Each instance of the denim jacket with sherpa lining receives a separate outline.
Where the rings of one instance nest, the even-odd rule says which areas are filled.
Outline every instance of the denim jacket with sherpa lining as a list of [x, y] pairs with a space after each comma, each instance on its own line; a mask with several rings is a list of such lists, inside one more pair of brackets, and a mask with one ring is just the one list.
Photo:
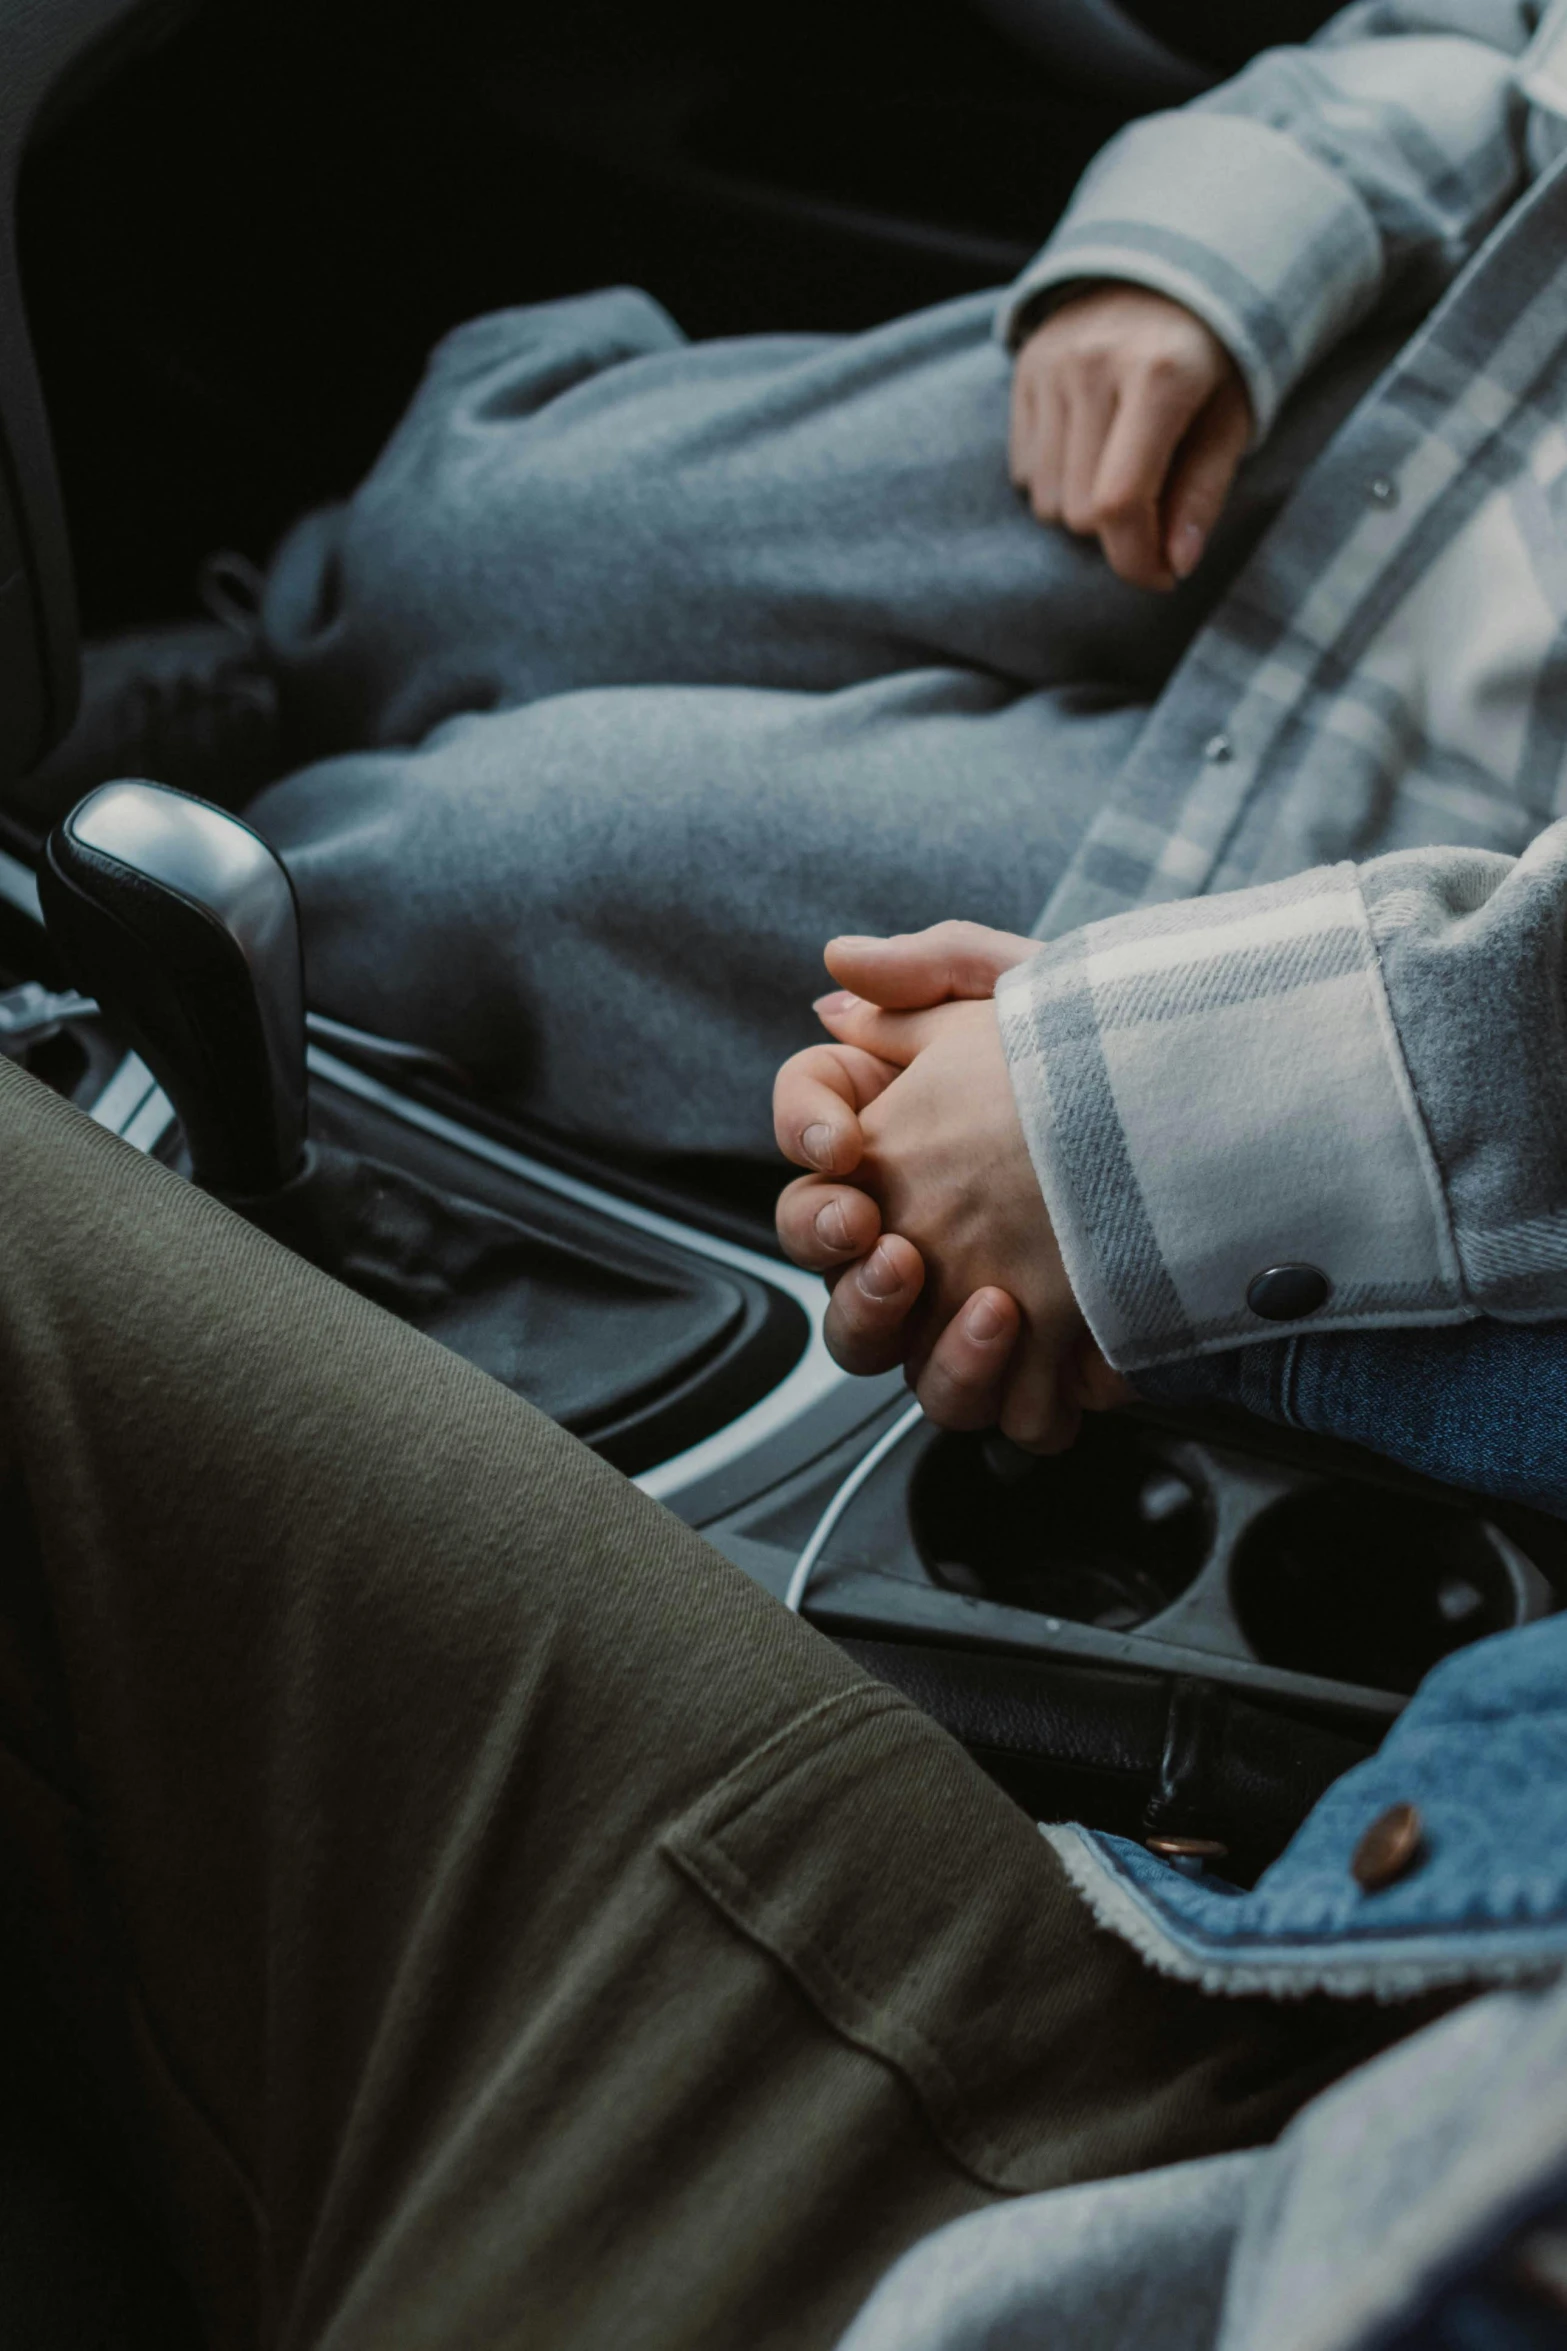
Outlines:
[[[1450, 1984], [1512, 1984], [1552, 1975], [1567, 1961], [1567, 1617], [1556, 1617], [1484, 1640], [1444, 1661], [1429, 1675], [1377, 1754], [1331, 1787], [1283, 1854], [1247, 1892], [1208, 1876], [1192, 1879], [1125, 1839], [1071, 1825], [1042, 1829], [1100, 1922], [1126, 1939], [1157, 1969], [1219, 1993], [1401, 1998]], [[1419, 1857], [1403, 1876], [1376, 1892], [1363, 1891], [1350, 1870], [1355, 1847], [1370, 1825], [1401, 1802], [1416, 1805], [1424, 1831]]]

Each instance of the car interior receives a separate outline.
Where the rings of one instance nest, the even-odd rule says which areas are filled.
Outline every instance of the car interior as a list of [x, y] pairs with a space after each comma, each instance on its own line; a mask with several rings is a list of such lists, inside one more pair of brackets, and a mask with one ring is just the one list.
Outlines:
[[[70, 722], [81, 638], [187, 612], [197, 563], [218, 545], [261, 559], [299, 511], [354, 484], [404, 404], [432, 341], [481, 310], [624, 281], [648, 287], [695, 337], [792, 327], [847, 331], [1011, 276], [1041, 243], [1092, 153], [1127, 119], [1202, 92], [1270, 43], [1307, 37], [1331, 12], [1320, 0], [812, 0], [764, 20], [715, 0], [583, 0], [558, 11], [455, 0], [0, 0], [0, 894], [0, 1048], [132, 1144], [229, 1197], [279, 1239], [531, 1397], [950, 1730], [1032, 1817], [1075, 1817], [1248, 1884], [1335, 1776], [1371, 1751], [1429, 1666], [1473, 1638], [1553, 1611], [1567, 1590], [1567, 1530], [1535, 1513], [1453, 1493], [1357, 1451], [1225, 1415], [1139, 1406], [1091, 1421], [1074, 1450], [1051, 1461], [924, 1423], [896, 1375], [850, 1381], [826, 1353], [823, 1287], [779, 1256], [770, 1217], [782, 1169], [595, 1153], [488, 1100], [464, 1070], [410, 1042], [349, 1027], [303, 997], [293, 896], [276, 858], [238, 819], [142, 780], [106, 785], [42, 840], [19, 787]], [[149, 2212], [0, 1912], [0, 2346], [194, 2346], [202, 2336]]]

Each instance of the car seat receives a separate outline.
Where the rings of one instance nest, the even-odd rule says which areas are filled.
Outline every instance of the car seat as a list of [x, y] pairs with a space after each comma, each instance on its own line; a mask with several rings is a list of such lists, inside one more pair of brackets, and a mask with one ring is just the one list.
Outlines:
[[[1235, 1553], [1268, 1540], [1263, 1520], [1343, 1494], [1365, 1466], [1307, 1450], [1293, 1470], [1248, 1468], [1245, 1431], [1220, 1440], [1149, 1422], [1084, 1453], [1053, 1488], [1063, 1519], [1094, 1515], [1114, 1488], [1133, 1573], [1073, 1567], [1079, 1585], [1104, 1586], [1099, 1616], [1071, 1657], [1035, 1664], [946, 1641], [949, 1618], [917, 1579], [924, 1567], [976, 1624], [985, 1608], [1018, 1604], [1016, 1561], [969, 1542], [965, 1529], [1014, 1526], [1042, 1507], [1037, 1471], [978, 1440], [938, 1441], [919, 1452], [915, 1515], [885, 1540], [898, 1553], [890, 1580], [929, 1609], [889, 1641], [878, 1627], [879, 1593], [852, 1572], [861, 1535], [873, 1551], [899, 1490], [862, 1475], [867, 1428], [889, 1439], [904, 1401], [894, 1379], [802, 1463], [777, 1457], [754, 1495], [720, 1462], [708, 1474], [710, 1517], [721, 1543], [744, 1569], [780, 1590], [807, 1552], [831, 1571], [834, 1542], [850, 1537], [821, 1619], [864, 1663], [937, 1715], [1027, 1805], [1081, 1801], [1130, 1834], [1156, 1821], [1176, 1836], [1236, 1812], [1283, 1835], [1327, 1777], [1365, 1751], [1375, 1727], [1281, 1717], [1189, 1667], [1160, 1681], [1110, 1660], [1149, 1661], [1135, 1646], [1139, 1592], [1184, 1608], [1189, 1632], [1216, 1570], [1215, 1528]], [[177, 2278], [134, 2196], [104, 2157], [107, 2134], [85, 2101], [65, 2088], [67, 2061], [22, 2062], [37, 2047], [38, 1994], [0, 1924], [0, 2351], [14, 2341], [32, 2351], [176, 2351], [197, 2332]], [[10, 210], [22, 151], [36, 118], [81, 71], [108, 72], [117, 48], [166, 30], [177, 0], [0, 0], [0, 789], [26, 774], [71, 720], [77, 634], [66, 532], [16, 271]], [[1311, 0], [1182, 0], [973, 0], [973, 4], [1072, 87], [1110, 100], [1127, 113], [1188, 98], [1269, 39], [1298, 36], [1329, 12]], [[1423, 1508], [1457, 1560], [1445, 1592], [1474, 1590], [1479, 1610], [1539, 1611], [1552, 1597], [1523, 1550], [1545, 1536], [1523, 1527], [1516, 1542], [1442, 1521], [1443, 1500], [1397, 1479], [1380, 1486], [1404, 1516]], [[616, 1182], [647, 1219], [697, 1219], [719, 1251], [754, 1235], [745, 1204], [695, 1203], [618, 1171]], [[444, 1182], [441, 1136], [455, 1119], [484, 1131], [484, 1108], [454, 1101], [438, 1073], [404, 1065], [405, 1094], [421, 1105], [427, 1181]], [[399, 1076], [397, 1046], [316, 1027], [368, 1103], [377, 1074]], [[0, 963], [14, 934], [22, 970], [38, 945], [22, 877], [9, 899], [0, 873]], [[564, 1200], [605, 1171], [556, 1161]], [[1035, 1561], [1041, 1592], [1063, 1591]], [[1279, 1667], [1266, 1687], [1275, 1698], [1289, 1676]], [[1064, 1748], [1075, 1758], [1070, 1782], [1058, 1766]], [[1234, 1497], [1252, 1495], [1243, 1529]]]

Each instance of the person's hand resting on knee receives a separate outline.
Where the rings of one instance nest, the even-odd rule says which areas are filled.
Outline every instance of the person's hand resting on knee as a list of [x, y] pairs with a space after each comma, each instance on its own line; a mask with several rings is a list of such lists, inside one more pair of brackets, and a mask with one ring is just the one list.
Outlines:
[[1012, 389], [1010, 448], [1011, 477], [1039, 520], [1098, 538], [1112, 570], [1133, 585], [1168, 591], [1195, 569], [1221, 513], [1253, 428], [1250, 404], [1239, 370], [1226, 348], [1203, 322], [1177, 302], [1137, 285], [1109, 282], [1072, 295], [1026, 338], [1017, 358]]
[[828, 968], [844, 987], [816, 1007], [836, 1043], [807, 1049], [782, 1067], [775, 1089], [775, 1129], [784, 1155], [813, 1171], [788, 1187], [778, 1203], [778, 1231], [788, 1255], [834, 1282], [825, 1335], [835, 1358], [852, 1372], [879, 1372], [902, 1360], [923, 1407], [943, 1427], [993, 1426], [1031, 1450], [1053, 1451], [1073, 1441], [1082, 1410], [1110, 1406], [1130, 1392], [1100, 1356], [1073, 1297], [1015, 1108], [991, 993], [1000, 974], [1037, 949], [1036, 941], [953, 922], [903, 939], [837, 939], [827, 950]]

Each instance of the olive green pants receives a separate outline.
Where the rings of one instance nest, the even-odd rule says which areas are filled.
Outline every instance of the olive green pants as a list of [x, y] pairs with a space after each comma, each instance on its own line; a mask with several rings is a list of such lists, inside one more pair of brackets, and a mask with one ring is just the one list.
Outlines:
[[945, 1736], [552, 1425], [479, 1374], [320, 1276], [0, 1062], [0, 1409], [7, 1485], [0, 1587], [0, 1830], [6, 1886], [40, 1944], [74, 2043], [104, 2081], [216, 2344], [598, 2350], [829, 2345], [891, 2259], [923, 2232], [994, 2197], [1255, 2141], [1397, 2026], [1355, 2008], [1213, 2001], [1157, 1978], [1088, 1919], [1035, 1830]]

